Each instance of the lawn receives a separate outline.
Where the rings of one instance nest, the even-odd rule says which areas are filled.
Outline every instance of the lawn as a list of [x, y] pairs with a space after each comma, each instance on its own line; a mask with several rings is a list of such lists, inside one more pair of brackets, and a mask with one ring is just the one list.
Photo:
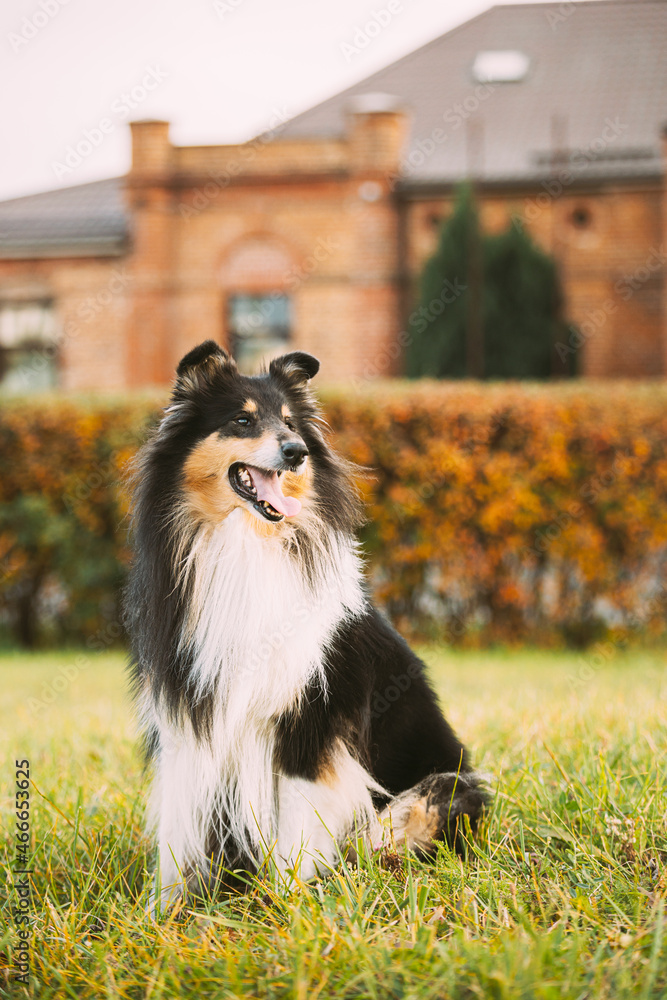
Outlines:
[[401, 865], [367, 858], [319, 882], [290, 892], [259, 884], [249, 895], [223, 899], [204, 909], [176, 911], [157, 925], [144, 918], [151, 854], [141, 828], [146, 788], [125, 688], [122, 655], [69, 652], [0, 657], [3, 758], [3, 898], [0, 986], [9, 997], [27, 994], [12, 978], [16, 955], [15, 880], [14, 801], [15, 760], [29, 759], [31, 787], [32, 912], [29, 937], [32, 995], [42, 997], [158, 997], [435, 998], [658, 998], [667, 995], [667, 830], [667, 657], [664, 650], [629, 651], [610, 658], [546, 652], [453, 652], [431, 647], [423, 651], [451, 720], [493, 782], [494, 801], [468, 858], [463, 862], [443, 849], [432, 867], [412, 859]]

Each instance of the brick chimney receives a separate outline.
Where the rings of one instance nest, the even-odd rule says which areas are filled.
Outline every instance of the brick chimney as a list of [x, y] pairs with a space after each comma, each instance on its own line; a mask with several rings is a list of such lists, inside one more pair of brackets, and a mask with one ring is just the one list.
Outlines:
[[150, 120], [131, 122], [132, 150], [132, 165], [125, 182], [125, 196], [132, 222], [132, 252], [127, 263], [132, 281], [132, 314], [126, 351], [127, 363], [127, 381], [129, 385], [162, 384], [172, 376], [170, 318], [173, 293], [173, 195], [169, 184], [173, 163], [173, 148], [169, 139], [169, 122]]
[[380, 173], [397, 172], [403, 149], [408, 136], [408, 116], [399, 99], [385, 93], [368, 93], [353, 98], [348, 105], [347, 135], [351, 170], [365, 173]]
[[171, 169], [173, 148], [169, 138], [169, 122], [158, 120], [143, 120], [130, 123], [132, 142], [132, 160], [131, 173], [136, 176], [157, 175], [164, 175]]

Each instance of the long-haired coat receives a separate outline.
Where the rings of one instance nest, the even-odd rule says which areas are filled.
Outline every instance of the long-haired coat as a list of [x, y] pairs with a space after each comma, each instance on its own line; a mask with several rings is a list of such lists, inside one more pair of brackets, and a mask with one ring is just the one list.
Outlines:
[[355, 534], [361, 511], [347, 465], [328, 447], [319, 410], [308, 385], [320, 364], [306, 353], [294, 352], [273, 361], [266, 375], [243, 377], [227, 353], [210, 340], [191, 351], [179, 364], [172, 398], [157, 431], [138, 457], [134, 489], [134, 563], [125, 606], [131, 639], [133, 683], [149, 756], [154, 765], [153, 814], [159, 847], [158, 890], [165, 902], [181, 891], [231, 882], [230, 871], [256, 872], [264, 864], [308, 878], [334, 864], [338, 849], [356, 829], [375, 848], [391, 840], [428, 854], [440, 838], [455, 844], [465, 814], [474, 827], [485, 798], [463, 747], [441, 713], [420, 661], [368, 599]]

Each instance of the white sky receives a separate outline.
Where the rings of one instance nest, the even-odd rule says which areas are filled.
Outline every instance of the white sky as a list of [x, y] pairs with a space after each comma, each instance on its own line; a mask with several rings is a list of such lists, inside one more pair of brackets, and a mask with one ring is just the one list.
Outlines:
[[[491, 0], [195, 0], [2, 0], [0, 11], [0, 131], [0, 199], [122, 174], [129, 167], [129, 119], [161, 117], [172, 121], [172, 138], [178, 145], [245, 141], [270, 125], [273, 114], [291, 117], [490, 7]], [[63, 162], [68, 145], [76, 145], [105, 118], [110, 122], [98, 145], [66, 174], [53, 165]], [[346, 50], [377, 11], [395, 11], [380, 19], [388, 22], [357, 53]], [[130, 110], [123, 96], [139, 86], [152, 68], [152, 89]]]

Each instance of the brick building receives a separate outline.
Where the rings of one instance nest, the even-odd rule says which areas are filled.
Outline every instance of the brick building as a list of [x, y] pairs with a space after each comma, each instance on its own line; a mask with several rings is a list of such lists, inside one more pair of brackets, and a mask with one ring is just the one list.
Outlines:
[[324, 103], [241, 146], [174, 147], [166, 121], [132, 123], [132, 166], [127, 176], [0, 202], [0, 383], [6, 391], [57, 384], [67, 389], [118, 388], [166, 382], [181, 354], [207, 336], [232, 347], [245, 370], [253, 370], [262, 357], [296, 346], [321, 358], [324, 378], [340, 380], [401, 372], [402, 331], [414, 302], [416, 281], [461, 179], [475, 179], [484, 227], [493, 232], [505, 227], [513, 213], [521, 216], [537, 241], [560, 261], [569, 318], [583, 330], [582, 371], [591, 376], [660, 376], [667, 373], [667, 201], [661, 131], [667, 116], [667, 4], [661, 0], [595, 0], [591, 2], [497, 6]]

